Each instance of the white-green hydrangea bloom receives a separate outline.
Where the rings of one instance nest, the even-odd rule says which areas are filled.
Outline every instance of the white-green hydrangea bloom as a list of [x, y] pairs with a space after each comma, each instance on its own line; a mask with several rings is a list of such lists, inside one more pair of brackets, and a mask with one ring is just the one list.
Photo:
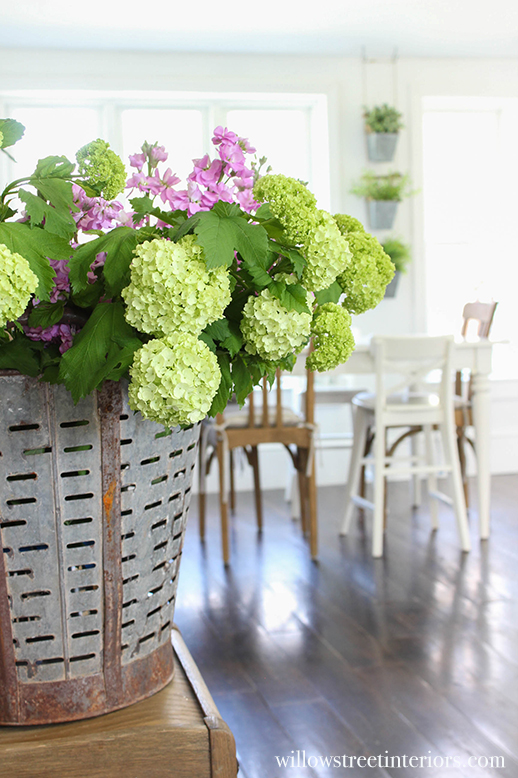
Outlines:
[[314, 315], [312, 327], [313, 343], [314, 349], [308, 357], [306, 361], [307, 368], [313, 371], [322, 372], [333, 369], [347, 361], [354, 349], [355, 343], [351, 328], [351, 315], [342, 307], [334, 303], [326, 303], [318, 307]]
[[344, 271], [337, 279], [345, 295], [342, 305], [351, 313], [359, 314], [375, 307], [383, 299], [386, 286], [394, 276], [395, 268], [389, 257], [384, 251], [378, 240], [373, 236], [364, 232], [349, 232], [347, 238], [352, 254], [352, 260]]
[[7, 322], [14, 321], [24, 312], [32, 295], [38, 287], [38, 279], [31, 269], [26, 259], [18, 253], [11, 252], [5, 244], [0, 244], [0, 327], [4, 327]]
[[335, 214], [333, 217], [342, 235], [345, 235], [350, 232], [365, 232], [365, 229], [361, 222], [356, 218], [346, 214]]
[[327, 288], [334, 282], [339, 274], [343, 272], [350, 262], [351, 254], [347, 240], [343, 237], [334, 219], [328, 212], [318, 209], [310, 222], [310, 226], [303, 250], [307, 263], [304, 269], [301, 280], [304, 287], [312, 291], [319, 291]]
[[279, 174], [269, 174], [260, 178], [254, 187], [253, 192], [254, 198], [260, 202], [268, 202], [271, 212], [281, 223], [289, 241], [296, 244], [305, 242], [309, 227], [309, 223], [316, 209], [316, 198], [303, 183], [295, 179]]
[[267, 361], [277, 361], [292, 353], [298, 353], [306, 343], [310, 334], [312, 316], [308, 313], [299, 313], [295, 311], [288, 311], [268, 289], [264, 289], [258, 296], [250, 296], [243, 309], [241, 329], [245, 342], [245, 349], [249, 354], [258, 355]]
[[2, 148], [2, 145], [4, 137], [2, 132], [0, 130], [0, 148]]
[[231, 299], [229, 274], [227, 269], [222, 267], [208, 270], [203, 259], [203, 249], [196, 242], [194, 236], [190, 235], [175, 243], [162, 238], [144, 242], [135, 249], [135, 255], [131, 267], [131, 284], [121, 292], [127, 307], [125, 315], [128, 322], [139, 330], [159, 337], [181, 331], [198, 335], [209, 324], [221, 318]]
[[126, 181], [126, 172], [124, 164], [118, 155], [109, 147], [109, 143], [101, 139], [97, 139], [82, 147], [76, 154], [76, 158], [78, 165], [78, 174], [85, 178], [86, 182], [91, 184], [94, 188], [98, 189], [104, 198], [109, 200], [113, 199], [124, 190]]
[[221, 380], [221, 374], [216, 356], [205, 344], [192, 334], [180, 332], [161, 339], [151, 340], [136, 352], [130, 372], [129, 401], [132, 409], [141, 412], [144, 417], [168, 427], [191, 424], [200, 421], [207, 415]]

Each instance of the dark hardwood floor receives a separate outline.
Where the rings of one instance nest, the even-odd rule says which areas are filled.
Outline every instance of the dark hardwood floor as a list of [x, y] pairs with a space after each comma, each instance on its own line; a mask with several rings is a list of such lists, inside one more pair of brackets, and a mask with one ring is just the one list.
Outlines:
[[[349, 539], [338, 537], [344, 488], [328, 487], [319, 489], [320, 562], [312, 564], [298, 524], [289, 518], [289, 507], [280, 491], [264, 493], [265, 527], [261, 537], [255, 530], [252, 494], [239, 494], [233, 523], [231, 568], [222, 566], [216, 497], [209, 498], [207, 539], [204, 545], [198, 539], [196, 498], [192, 503], [181, 568], [176, 620], [223, 716], [235, 734], [242, 778], [270, 778], [342, 775], [458, 778], [462, 776], [518, 778], [518, 476], [493, 477], [492, 539], [481, 544], [477, 539], [475, 504], [472, 521], [473, 552], [465, 556], [459, 551], [453, 516], [449, 508], [440, 507], [441, 528], [435, 535], [430, 534], [427, 504], [412, 512], [406, 483], [389, 484], [389, 522], [384, 559], [371, 559], [369, 515], [364, 529], [357, 521]], [[403, 767], [389, 767], [278, 766], [276, 756], [297, 757], [297, 750], [309, 756], [415, 756], [437, 760]], [[483, 757], [476, 765], [468, 766], [469, 757]], [[503, 758], [505, 767], [497, 767], [496, 757]]]

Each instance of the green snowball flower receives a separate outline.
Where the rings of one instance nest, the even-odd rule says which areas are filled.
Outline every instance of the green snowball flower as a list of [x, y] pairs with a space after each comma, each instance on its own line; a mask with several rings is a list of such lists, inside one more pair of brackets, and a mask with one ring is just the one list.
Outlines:
[[38, 279], [31, 269], [26, 259], [18, 253], [11, 252], [7, 246], [0, 244], [0, 327], [4, 327], [7, 322], [14, 321], [23, 314], [32, 295], [38, 287]]
[[229, 271], [221, 266], [208, 271], [203, 256], [203, 249], [196, 243], [195, 236], [189, 234], [176, 243], [160, 238], [137, 246], [131, 268], [131, 283], [121, 292], [127, 306], [125, 315], [128, 322], [139, 330], [160, 337], [178, 331], [190, 332], [197, 336], [209, 324], [222, 318], [225, 309], [231, 300]]
[[352, 254], [352, 260], [344, 272], [336, 278], [345, 295], [342, 305], [350, 312], [356, 314], [362, 313], [376, 306], [383, 298], [386, 286], [394, 276], [395, 267], [377, 239], [368, 233], [350, 232], [347, 237]]
[[309, 224], [309, 228], [303, 249], [307, 264], [303, 271], [301, 281], [304, 287], [311, 291], [319, 291], [327, 288], [336, 280], [337, 276], [345, 270], [351, 260], [351, 254], [347, 240], [342, 236], [338, 227], [330, 214], [322, 210], [316, 210]]
[[0, 130], [0, 148], [2, 148], [3, 141], [4, 137], [2, 132]]
[[221, 380], [221, 375], [217, 359], [207, 346], [194, 335], [182, 331], [161, 339], [151, 340], [136, 352], [130, 372], [129, 400], [131, 409], [141, 412], [145, 418], [172, 428], [178, 425], [187, 425], [200, 421], [207, 415]]
[[126, 173], [124, 164], [118, 155], [109, 147], [109, 143], [101, 139], [97, 139], [82, 147], [76, 154], [76, 158], [78, 165], [78, 174], [84, 178], [85, 182], [98, 191], [105, 199], [112, 200], [125, 189]]
[[335, 214], [333, 217], [342, 235], [347, 237], [347, 233], [352, 232], [365, 232], [365, 228], [358, 219], [349, 215], [343, 214]]
[[314, 350], [310, 354], [306, 361], [306, 367], [311, 370], [321, 372], [334, 369], [339, 365], [346, 362], [354, 349], [355, 344], [353, 335], [351, 331], [351, 316], [343, 307], [334, 303], [325, 303], [317, 308], [313, 318], [312, 330]]
[[310, 313], [299, 313], [295, 311], [288, 311], [268, 289], [264, 289], [258, 296], [250, 296], [243, 309], [243, 315], [241, 323], [241, 331], [245, 340], [245, 349], [249, 354], [257, 355], [268, 361], [277, 361], [292, 353], [298, 353], [306, 343], [309, 338], [312, 318]]
[[281, 223], [289, 241], [295, 244], [303, 242], [307, 235], [310, 222], [316, 209], [316, 198], [303, 183], [295, 179], [279, 174], [268, 174], [259, 179], [253, 190], [254, 199], [260, 202], [268, 202], [271, 212]]

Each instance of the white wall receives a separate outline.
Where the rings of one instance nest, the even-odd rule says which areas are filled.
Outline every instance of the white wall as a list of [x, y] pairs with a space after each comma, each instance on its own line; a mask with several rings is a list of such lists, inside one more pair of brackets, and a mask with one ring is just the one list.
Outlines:
[[[512, 97], [518, 95], [518, 59], [403, 59], [394, 64], [389, 61], [365, 64], [358, 58], [201, 54], [182, 54], [91, 51], [0, 50], [0, 84], [2, 90], [33, 89], [79, 89], [250, 92], [312, 92], [325, 94], [328, 98], [331, 196], [331, 211], [350, 213], [366, 223], [365, 203], [349, 193], [351, 183], [364, 168], [373, 166], [367, 161], [362, 123], [362, 105], [383, 102], [395, 103], [404, 115], [406, 127], [401, 136], [394, 163], [389, 166], [410, 173], [415, 188], [422, 188], [421, 100], [423, 96], [479, 96]], [[413, 244], [413, 261], [393, 300], [384, 300], [377, 309], [355, 319], [354, 325], [363, 334], [377, 331], [392, 334], [425, 331], [422, 195], [418, 195], [400, 205], [394, 231]], [[493, 392], [494, 445], [493, 472], [518, 472], [518, 381]], [[273, 478], [278, 466], [277, 456], [272, 453], [265, 464], [265, 485], [277, 485], [281, 477]], [[337, 461], [332, 451], [322, 480], [336, 479], [331, 464]], [[505, 432], [505, 447], [498, 442]]]

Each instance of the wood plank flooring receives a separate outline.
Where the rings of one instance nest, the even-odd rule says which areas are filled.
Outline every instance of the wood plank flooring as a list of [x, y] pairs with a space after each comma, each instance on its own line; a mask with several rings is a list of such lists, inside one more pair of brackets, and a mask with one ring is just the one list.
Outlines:
[[[312, 563], [298, 523], [290, 519], [282, 491], [264, 492], [265, 527], [261, 536], [256, 531], [251, 493], [238, 494], [236, 514], [233, 518], [231, 567], [226, 571], [222, 565], [216, 497], [209, 498], [207, 539], [203, 545], [198, 539], [196, 498], [192, 504], [181, 568], [176, 620], [221, 712], [236, 737], [242, 778], [299, 778], [337, 775], [410, 778], [416, 776], [518, 778], [518, 476], [493, 477], [492, 537], [482, 544], [477, 540], [475, 503], [472, 521], [473, 552], [465, 556], [459, 551], [453, 516], [449, 509], [440, 507], [440, 531], [431, 535], [426, 499], [421, 509], [411, 510], [407, 483], [389, 484], [389, 521], [384, 559], [374, 561], [370, 555], [370, 522], [357, 521], [349, 539], [339, 538], [344, 487], [328, 487], [319, 489], [320, 562]], [[310, 760], [311, 767], [282, 767], [274, 757], [296, 757], [298, 751], [308, 756], [418, 756], [437, 760], [429, 767], [393, 766], [379, 759], [376, 767], [335, 767]], [[482, 757], [479, 763], [468, 767], [469, 757]], [[496, 757], [504, 760], [504, 767], [497, 767]]]

